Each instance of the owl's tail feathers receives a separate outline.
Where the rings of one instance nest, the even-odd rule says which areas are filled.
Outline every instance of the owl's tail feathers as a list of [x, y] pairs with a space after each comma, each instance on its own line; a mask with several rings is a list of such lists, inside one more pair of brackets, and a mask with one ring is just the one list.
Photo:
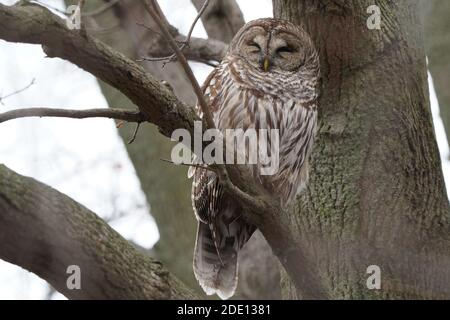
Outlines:
[[228, 299], [233, 295], [236, 289], [238, 281], [237, 270], [238, 270], [237, 253], [233, 246], [228, 246], [220, 251], [220, 257], [215, 247], [211, 232], [207, 224], [198, 221], [198, 229], [194, 255], [194, 274], [200, 285], [207, 295], [217, 294], [222, 299]]

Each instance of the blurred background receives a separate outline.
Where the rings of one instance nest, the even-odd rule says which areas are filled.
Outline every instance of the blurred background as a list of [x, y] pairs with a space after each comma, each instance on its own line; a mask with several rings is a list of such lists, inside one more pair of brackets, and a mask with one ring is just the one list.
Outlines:
[[[105, 119], [72, 120], [68, 119], [29, 118], [10, 121], [0, 125], [0, 162], [20, 174], [33, 177], [68, 195], [98, 214], [123, 236], [145, 250], [152, 250], [159, 239], [160, 234], [150, 213], [152, 205], [161, 206], [147, 197], [145, 191], [151, 190], [156, 200], [159, 181], [152, 180], [153, 186], [142, 186], [135, 168], [140, 168], [140, 174], [146, 174], [141, 161], [145, 161], [148, 166], [155, 165], [145, 159], [133, 159], [135, 166], [130, 158], [134, 148], [153, 148], [153, 144], [144, 139], [147, 131], [141, 130], [133, 147], [126, 146], [124, 136], [131, 137], [135, 125], [125, 123], [119, 132], [114, 121]], [[104, 95], [109, 89], [94, 77], [68, 62], [60, 59], [47, 59], [40, 46], [8, 43], [0, 40], [0, 98], [0, 112], [26, 107], [46, 107], [83, 109], [108, 107], [108, 99]], [[46, 282], [19, 267], [0, 260], [0, 299], [65, 299], [48, 286]], [[168, 19], [183, 34], [187, 34], [197, 12], [190, 0], [163, 0], [160, 4]], [[450, 185], [450, 172], [449, 149], [432, 80], [430, 76], [430, 95], [436, 136], [440, 149], [446, 183]], [[272, 16], [271, 0], [238, 0], [246, 22], [261, 17]], [[114, 25], [98, 26], [99, 37], [111, 41], [121, 31]], [[213, 67], [200, 63], [191, 63], [197, 78], [201, 84]], [[40, 2], [57, 12], [65, 10], [65, 2], [61, 0], [41, 0]], [[196, 37], [206, 37], [205, 29], [200, 21], [192, 34]], [[167, 196], [176, 203], [179, 198], [176, 193]], [[168, 158], [170, 147], [159, 151]], [[166, 164], [165, 170], [186, 170], [182, 168], [173, 168]], [[12, 5], [15, 1], [0, 0], [4, 4]], [[134, 41], [124, 37], [124, 43]], [[152, 161], [158, 161], [159, 153]], [[119, 98], [114, 101], [126, 101]], [[184, 187], [180, 192], [186, 193]], [[112, 105], [119, 108], [123, 105]]]

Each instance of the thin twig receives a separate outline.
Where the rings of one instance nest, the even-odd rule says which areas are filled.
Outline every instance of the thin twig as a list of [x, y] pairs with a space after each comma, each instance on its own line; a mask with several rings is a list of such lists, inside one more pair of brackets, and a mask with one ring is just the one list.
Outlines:
[[132, 137], [128, 142], [128, 144], [132, 144], [136, 139], [141, 123], [142, 122], [138, 122], [136, 126], [135, 130]]
[[205, 0], [205, 1], [202, 7], [199, 11], [189, 31], [187, 37], [186, 44], [187, 46], [192, 36], [193, 31], [197, 23], [207, 8], [210, 2], [210, 0]]
[[193, 167], [202, 169], [214, 172], [216, 171], [214, 169], [209, 167], [205, 165], [202, 165], [190, 163], [182, 163], [178, 164], [174, 162], [173, 161], [168, 159], [160, 158], [160, 160], [177, 166], [179, 165], [184, 166]]
[[0, 97], [0, 104], [3, 104], [3, 100], [4, 100], [10, 97], [18, 94], [21, 93], [31, 87], [35, 82], [35, 78], [33, 78], [29, 84], [21, 89], [15, 91], [9, 94]]
[[[210, 1], [211, 0], [205, 0], [205, 1], [202, 7], [199, 11], [190, 28], [185, 40], [179, 48], [180, 51], [183, 51], [189, 44], [193, 31], [194, 30], [197, 23], [208, 6]], [[177, 53], [173, 53], [172, 55], [164, 57], [144, 57], [138, 60], [139, 62], [144, 61], [162, 61], [171, 62], [175, 61], [177, 57]], [[153, 3], [155, 10], [161, 18], [163, 14], [160, 9], [159, 11], [159, 7], [158, 5]]]
[[71, 109], [40, 108], [39, 108], [27, 108], [23, 109], [19, 109], [6, 112], [0, 114], [0, 123], [19, 118], [34, 117], [58, 117], [78, 119], [93, 118], [106, 118], [122, 120], [129, 122], [136, 122], [138, 123], [146, 121], [146, 117], [141, 112], [119, 109], [104, 108], [100, 109], [75, 110]]
[[[144, 23], [140, 22], [136, 22], [136, 26], [137, 25], [146, 29], [152, 33], [153, 33], [159, 36], [163, 37], [163, 35], [159, 32], [155, 30], [149, 26]], [[182, 45], [186, 42], [184, 41], [176, 40], [175, 38], [175, 40], [178, 44]], [[165, 58], [167, 58], [166, 56]]]
[[179, 62], [183, 68], [187, 76], [190, 81], [197, 98], [200, 105], [205, 118], [208, 129], [215, 129], [215, 124], [212, 115], [208, 106], [204, 98], [203, 93], [198, 83], [192, 70], [189, 65], [187, 60], [181, 50], [177, 45], [174, 39], [168, 29], [165, 23], [162, 21], [158, 12], [158, 6], [155, 0], [146, 0], [145, 5], [147, 10], [153, 19], [160, 29], [174, 53], [178, 58]]

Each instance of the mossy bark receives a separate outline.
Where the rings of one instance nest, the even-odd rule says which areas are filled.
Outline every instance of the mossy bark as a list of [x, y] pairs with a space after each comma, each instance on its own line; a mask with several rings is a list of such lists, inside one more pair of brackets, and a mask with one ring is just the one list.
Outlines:
[[[158, 262], [134, 247], [91, 211], [63, 194], [31, 178], [21, 176], [0, 164], [0, 258], [29, 270], [47, 281], [56, 289], [70, 299], [189, 299], [196, 298], [195, 294]], [[68, 267], [74, 265], [80, 268], [80, 289], [72, 289], [67, 286], [67, 280], [71, 274], [67, 273]]]
[[[298, 244], [313, 263], [330, 298], [450, 298], [449, 209], [438, 150], [434, 135], [428, 95], [426, 60], [418, 17], [416, 1], [375, 1], [381, 10], [381, 30], [370, 30], [367, 26], [367, 9], [374, 1], [300, 1], [273, 0], [275, 17], [287, 19], [304, 27], [312, 37], [320, 53], [323, 84], [319, 108], [320, 118], [317, 139], [312, 157], [309, 185], [299, 199], [295, 211], [291, 212], [291, 219], [298, 232]], [[378, 265], [381, 269], [381, 290], [368, 290], [366, 269], [371, 265]], [[297, 298], [297, 291], [287, 279], [283, 284], [286, 297]]]

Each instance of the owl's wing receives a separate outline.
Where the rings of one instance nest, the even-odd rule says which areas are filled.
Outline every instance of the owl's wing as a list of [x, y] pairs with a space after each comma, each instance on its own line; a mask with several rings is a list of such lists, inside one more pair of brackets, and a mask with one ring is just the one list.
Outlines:
[[223, 196], [223, 190], [218, 181], [216, 174], [208, 170], [200, 168], [195, 168], [192, 190], [192, 203], [197, 219], [201, 222], [209, 225], [215, 214], [218, 210]]
[[316, 107], [306, 108], [298, 105], [291, 114], [290, 119], [283, 131], [280, 138], [281, 142], [280, 146], [279, 157], [283, 160], [280, 166], [278, 173], [272, 183], [279, 192], [281, 196], [282, 205], [286, 207], [293, 202], [295, 198], [304, 187], [308, 179], [309, 163], [308, 159], [311, 153], [316, 131], [317, 115]]
[[[194, 273], [199, 283], [207, 294], [217, 294], [224, 299], [231, 297], [234, 293], [237, 285], [237, 258], [239, 250], [253, 233], [254, 227], [247, 224], [241, 216], [241, 209], [225, 194], [216, 174], [209, 170], [191, 166], [189, 173], [193, 178], [192, 199], [194, 211], [198, 220], [198, 228], [194, 256]], [[206, 101], [214, 118], [223, 106], [221, 97], [224, 93], [221, 71], [219, 67], [213, 71], [208, 78], [203, 88]], [[202, 113], [199, 106], [197, 106], [197, 114], [202, 117]]]
[[[193, 177], [192, 195], [191, 197], [194, 210], [196, 217], [201, 223], [209, 224], [212, 212], [217, 212], [219, 204], [223, 195], [223, 190], [219, 185], [217, 176], [212, 172], [208, 170], [200, 168], [197, 166], [191, 166], [188, 171], [188, 178]], [[212, 103], [216, 103], [215, 98], [218, 92], [217, 83], [215, 79], [218, 73], [217, 69], [214, 69], [207, 78], [202, 88], [206, 103], [211, 107]], [[203, 117], [203, 113], [199, 104], [196, 104], [195, 109], [197, 115], [202, 119]], [[202, 164], [194, 154], [192, 161], [193, 164], [200, 165]]]
[[[214, 80], [217, 75], [218, 71], [217, 69], [214, 69], [208, 76], [205, 82], [201, 88], [204, 96], [205, 101], [210, 108], [214, 103], [217, 103], [216, 99], [218, 89], [216, 88], [217, 84], [215, 80]], [[197, 103], [194, 108], [196, 113], [200, 119], [203, 119], [203, 113], [201, 109], [201, 106]], [[197, 168], [196, 166], [190, 166], [188, 172], [188, 178], [192, 178]], [[195, 164], [201, 164], [197, 157], [193, 154], [192, 163]], [[216, 110], [216, 107], [210, 109]]]

